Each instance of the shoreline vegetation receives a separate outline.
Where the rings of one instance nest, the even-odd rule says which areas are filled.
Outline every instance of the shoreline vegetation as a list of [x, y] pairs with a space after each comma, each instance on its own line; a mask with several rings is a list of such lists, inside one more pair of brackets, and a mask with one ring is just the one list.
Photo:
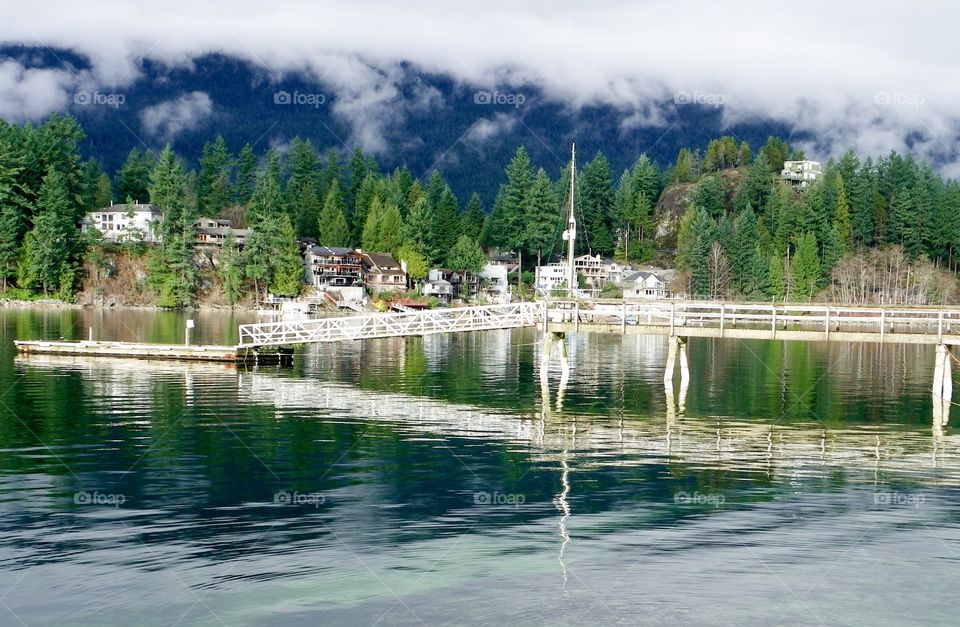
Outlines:
[[[406, 265], [412, 291], [434, 267], [475, 274], [491, 249], [516, 253], [523, 282], [529, 285], [534, 267], [554, 260], [562, 251], [571, 175], [569, 163], [556, 168], [555, 176], [534, 165], [522, 145], [504, 169], [499, 190], [489, 211], [475, 192], [463, 203], [436, 169], [417, 178], [403, 165], [385, 174], [376, 159], [356, 148], [347, 160], [335, 149], [323, 156], [308, 139], [294, 138], [283, 154], [273, 148], [258, 156], [249, 144], [234, 154], [221, 136], [206, 144], [199, 155], [177, 155], [169, 144], [160, 153], [132, 149], [120, 170], [110, 176], [93, 157], [83, 158], [85, 134], [70, 115], [54, 115], [40, 125], [0, 123], [0, 297], [56, 299], [69, 303], [103, 302], [170, 309], [197, 305], [253, 308], [269, 294], [292, 298], [308, 290], [302, 248], [315, 244], [390, 253]], [[628, 263], [675, 267], [680, 273], [673, 291], [691, 299], [905, 305], [940, 305], [960, 302], [955, 249], [960, 242], [960, 182], [942, 179], [929, 165], [896, 153], [862, 160], [851, 151], [826, 163], [817, 179], [794, 186], [780, 174], [785, 162], [806, 160], [804, 152], [773, 136], [757, 151], [727, 135], [709, 142], [705, 148], [681, 148], [675, 161], [663, 167], [643, 154], [617, 178], [601, 150], [578, 170], [576, 179], [577, 255], [591, 254]], [[142, 233], [105, 234], [84, 226], [88, 213], [115, 205], [151, 204], [161, 211], [146, 242]], [[197, 242], [197, 219], [220, 218], [246, 234], [242, 243], [229, 236], [210, 248]]]

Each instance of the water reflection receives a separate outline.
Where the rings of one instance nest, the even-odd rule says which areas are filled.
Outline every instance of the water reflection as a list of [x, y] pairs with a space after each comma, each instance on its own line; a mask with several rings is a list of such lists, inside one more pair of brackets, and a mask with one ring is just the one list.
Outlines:
[[[18, 413], [0, 415], [0, 564], [0, 589], [12, 589], [3, 600], [27, 622], [117, 622], [134, 614], [151, 623], [202, 622], [250, 623], [499, 622], [508, 623], [651, 622], [758, 624], [815, 622], [801, 604], [789, 604], [787, 585], [822, 617], [860, 616], [864, 622], [903, 622], [922, 604], [925, 618], [950, 622], [949, 586], [959, 540], [954, 504], [960, 479], [959, 441], [945, 420], [931, 424], [931, 351], [887, 346], [883, 355], [858, 347], [691, 341], [686, 385], [664, 385], [667, 345], [663, 338], [567, 336], [571, 368], [566, 377], [555, 365], [541, 378], [541, 337], [525, 331], [313, 346], [289, 369], [240, 370], [214, 365], [34, 357], [0, 363], [0, 384], [12, 388], [6, 400]], [[86, 509], [72, 502], [76, 489], [126, 494], [124, 508]], [[321, 506], [285, 506], [274, 501], [278, 491], [325, 496]], [[525, 496], [520, 506], [482, 503], [477, 493]], [[109, 607], [89, 603], [109, 589]], [[911, 595], [883, 594], [891, 584]], [[878, 498], [909, 500], [886, 507]]]

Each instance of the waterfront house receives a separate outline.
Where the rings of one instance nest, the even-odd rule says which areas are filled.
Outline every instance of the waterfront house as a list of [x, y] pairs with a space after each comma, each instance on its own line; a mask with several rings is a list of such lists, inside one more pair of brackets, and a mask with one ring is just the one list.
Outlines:
[[363, 277], [368, 290], [374, 293], [382, 291], [404, 291], [406, 287], [407, 276], [400, 263], [390, 253], [370, 253], [359, 251], [362, 255]]
[[106, 241], [121, 242], [135, 242], [156, 243], [158, 239], [155, 228], [163, 216], [159, 208], [151, 204], [130, 203], [113, 205], [86, 214], [81, 226], [83, 232], [93, 229], [98, 230]]
[[561, 262], [538, 266], [535, 272], [535, 288], [537, 292], [542, 295], [548, 295], [555, 289], [566, 289], [568, 267], [566, 263]]
[[[472, 277], [465, 272], [461, 272], [446, 268], [432, 268], [428, 274], [428, 281], [445, 282], [450, 285], [451, 293], [451, 298], [469, 297], [477, 292], [478, 277]], [[466, 286], [466, 293], [463, 291]]]
[[666, 298], [667, 294], [666, 289], [666, 280], [660, 275], [650, 272], [645, 272], [641, 271], [627, 275], [624, 279], [624, 298], [629, 299], [661, 299]]
[[433, 279], [427, 278], [423, 284], [423, 295], [427, 297], [432, 297], [436, 298], [445, 304], [449, 304], [452, 300], [454, 293], [453, 286], [449, 281], [442, 279]]
[[358, 251], [348, 248], [321, 246], [310, 246], [306, 253], [305, 258], [306, 273], [309, 283], [318, 289], [323, 290], [332, 287], [348, 287], [360, 282], [363, 278], [364, 271], [363, 262], [363, 255]]

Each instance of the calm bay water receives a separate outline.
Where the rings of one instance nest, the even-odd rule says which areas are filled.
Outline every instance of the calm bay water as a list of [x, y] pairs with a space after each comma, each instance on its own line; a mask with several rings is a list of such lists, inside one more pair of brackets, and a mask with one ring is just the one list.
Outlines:
[[[3, 624], [572, 624], [957, 624], [953, 595], [960, 559], [960, 440], [951, 425], [932, 424], [933, 348], [693, 339], [689, 345], [691, 381], [684, 394], [664, 388], [665, 338], [570, 335], [572, 374], [562, 386], [558, 370], [540, 385], [538, 333], [526, 330], [387, 340], [309, 347], [290, 368], [239, 369], [215, 365], [43, 357], [15, 358], [11, 339], [87, 336], [146, 341], [182, 341], [183, 316], [168, 312], [4, 311], [0, 313], [0, 618]], [[197, 316], [196, 342], [233, 342], [242, 316], [211, 313]]]

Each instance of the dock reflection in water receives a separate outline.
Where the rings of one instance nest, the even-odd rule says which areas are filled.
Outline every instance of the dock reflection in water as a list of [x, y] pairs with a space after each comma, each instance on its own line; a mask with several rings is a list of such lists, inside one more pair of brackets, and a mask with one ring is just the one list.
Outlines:
[[[560, 623], [902, 624], [922, 618], [931, 624], [952, 622], [951, 586], [960, 549], [956, 507], [960, 441], [944, 420], [932, 424], [930, 353], [921, 348], [692, 340], [689, 385], [665, 392], [662, 369], [667, 347], [665, 338], [571, 336], [569, 380], [539, 378], [539, 335], [516, 331], [314, 347], [289, 370], [60, 358], [19, 359], [0, 378], [13, 385], [0, 426], [0, 517], [3, 603], [26, 623], [114, 623], [135, 615], [148, 624], [183, 622], [262, 624], [473, 622]], [[125, 496], [120, 506], [74, 503], [78, 492]]]

